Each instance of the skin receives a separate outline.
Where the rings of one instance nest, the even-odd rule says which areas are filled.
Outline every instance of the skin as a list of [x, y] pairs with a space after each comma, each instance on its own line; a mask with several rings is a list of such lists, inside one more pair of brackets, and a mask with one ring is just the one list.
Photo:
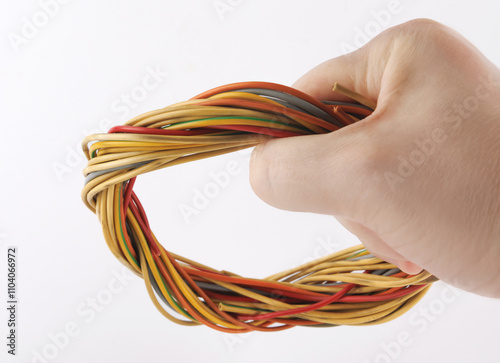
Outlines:
[[268, 204], [282, 209], [333, 215], [375, 255], [394, 264], [407, 273], [414, 274], [425, 269], [440, 279], [459, 288], [482, 295], [500, 298], [500, 70], [480, 53], [471, 43], [451, 29], [431, 20], [419, 19], [386, 30], [359, 50], [324, 62], [302, 77], [292, 86], [321, 100], [348, 100], [332, 91], [332, 85], [337, 82], [378, 103], [371, 117], [329, 134], [271, 140], [256, 147], [251, 157], [250, 182], [255, 193]]

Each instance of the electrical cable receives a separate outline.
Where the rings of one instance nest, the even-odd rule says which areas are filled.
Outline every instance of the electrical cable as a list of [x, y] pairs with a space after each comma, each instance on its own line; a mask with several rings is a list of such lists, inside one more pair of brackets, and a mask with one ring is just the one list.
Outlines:
[[222, 332], [239, 333], [254, 331], [279, 331], [297, 326], [322, 327], [345, 325], [363, 326], [384, 323], [402, 315], [418, 302], [437, 279], [425, 270], [414, 276], [406, 274], [393, 265], [370, 254], [362, 245], [354, 246], [262, 279], [246, 278], [227, 271], [219, 271], [166, 250], [157, 240], [151, 229], [145, 211], [133, 189], [137, 176], [167, 167], [224, 154], [255, 146], [267, 139], [329, 133], [364, 119], [374, 111], [376, 103], [338, 84], [332, 90], [350, 98], [354, 102], [320, 101], [290, 87], [268, 82], [241, 82], [214, 88], [188, 100], [134, 117], [123, 125], [112, 127], [108, 133], [87, 136], [81, 145], [89, 163], [84, 169], [85, 185], [82, 191], [83, 202], [99, 219], [107, 245], [117, 259], [145, 281], [147, 291], [156, 308], [169, 320], [182, 325], [205, 325]]

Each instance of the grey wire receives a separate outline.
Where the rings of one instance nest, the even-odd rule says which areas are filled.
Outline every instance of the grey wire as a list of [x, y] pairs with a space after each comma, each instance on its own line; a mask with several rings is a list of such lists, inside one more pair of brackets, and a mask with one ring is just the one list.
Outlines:
[[395, 269], [391, 269], [384, 273], [383, 276], [389, 276], [400, 272], [401, 270], [398, 268], [393, 268]]
[[356, 261], [364, 259], [372, 258], [376, 257], [372, 254], [368, 254], [366, 255], [360, 256], [349, 259], [347, 260], [350, 261]]
[[195, 282], [200, 288], [205, 289], [216, 292], [226, 293], [228, 292], [232, 292], [231, 290], [222, 286], [216, 284], [208, 283], [210, 282], [199, 281], [195, 281]]
[[307, 111], [299, 107], [284, 100], [265, 96], [265, 97], [274, 101], [280, 104], [285, 107], [298, 111], [309, 114]]
[[[206, 290], [223, 293], [234, 293], [233, 291], [229, 289], [219, 285], [210, 283], [209, 282], [199, 281], [195, 281], [196, 284], [200, 287]], [[253, 288], [249, 288], [246, 290], [268, 297], [276, 297], [276, 294], [271, 293], [257, 289]], [[321, 286], [323, 285], [319, 285], [317, 286]]]
[[[150, 281], [154, 291], [155, 291], [157, 296], [159, 296], [162, 301], [175, 312], [177, 312], [167, 300], [161, 291], [148, 264], [146, 263], [147, 272], [149, 276]], [[126, 222], [126, 227], [131, 243], [136, 249], [138, 248], [142, 250], [142, 248], [139, 243], [135, 240], [134, 234], [132, 233], [128, 222]]]
[[375, 275], [382, 275], [389, 270], [386, 269], [381, 269], [377, 270], [372, 271], [372, 273], [370, 274]]
[[148, 273], [150, 278], [151, 284], [153, 287], [153, 288], [162, 301], [174, 311], [177, 312], [172, 306], [166, 299], [160, 289], [152, 273], [151, 269], [147, 265]]
[[103, 170], [90, 173], [89, 173], [85, 179], [84, 184], [88, 183], [92, 180], [104, 174], [119, 170], [130, 168], [136, 168], [151, 162], [153, 161], [142, 161], [144, 162], [139, 162], [111, 168]]
[[264, 89], [256, 88], [243, 88], [245, 89], [234, 90], [236, 91], [240, 91], [270, 97], [274, 99], [280, 99], [285, 101], [292, 105], [293, 105], [314, 116], [329, 122], [339, 127], [345, 126], [338, 120], [321, 109], [314, 105], [304, 100], [297, 97], [280, 91]]

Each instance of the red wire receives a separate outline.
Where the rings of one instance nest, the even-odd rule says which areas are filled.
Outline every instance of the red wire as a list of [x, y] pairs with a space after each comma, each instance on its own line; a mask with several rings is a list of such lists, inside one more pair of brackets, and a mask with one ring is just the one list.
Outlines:
[[300, 133], [284, 130], [280, 130], [269, 128], [259, 127], [255, 126], [239, 125], [219, 125], [215, 126], [210, 126], [211, 128], [218, 129], [231, 130], [242, 131], [259, 134], [263, 134], [279, 138], [296, 136], [305, 135]]
[[416, 290], [423, 289], [426, 285], [414, 285], [406, 288], [402, 290], [387, 294], [381, 295], [354, 295], [346, 296], [339, 300], [339, 302], [349, 303], [354, 302], [368, 302], [389, 300], [401, 297], [411, 293]]
[[247, 88], [260, 88], [264, 89], [275, 90], [289, 94], [295, 96], [304, 100], [314, 105], [334, 117], [333, 111], [324, 104], [317, 99], [312, 97], [309, 95], [296, 89], [279, 84], [270, 82], [238, 82], [217, 87], [210, 90], [204, 92], [192, 98], [193, 99], [202, 99], [207, 98], [216, 94]]
[[282, 316], [289, 315], [293, 315], [307, 312], [318, 309], [322, 307], [337, 301], [353, 288], [356, 284], [348, 284], [341, 290], [335, 294], [328, 298], [320, 302], [307, 306], [299, 308], [285, 310], [269, 313], [257, 315], [238, 315], [238, 318], [244, 320], [266, 320]]
[[130, 201], [131, 196], [133, 191], [133, 187], [135, 183], [136, 179], [136, 177], [134, 177], [130, 179], [125, 188], [123, 202], [123, 209], [126, 211], [128, 208]]
[[241, 125], [216, 125], [206, 128], [206, 127], [188, 130], [179, 130], [159, 129], [131, 126], [113, 126], [107, 133], [130, 133], [143, 134], [160, 135], [183, 136], [204, 135], [218, 132], [219, 129], [226, 130], [243, 131], [253, 133], [264, 134], [276, 137], [287, 137], [304, 135], [305, 134], [284, 130], [279, 130], [271, 128]]

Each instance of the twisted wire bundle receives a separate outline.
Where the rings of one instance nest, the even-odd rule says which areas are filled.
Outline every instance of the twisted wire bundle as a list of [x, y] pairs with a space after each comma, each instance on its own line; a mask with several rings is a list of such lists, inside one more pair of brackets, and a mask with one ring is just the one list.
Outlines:
[[235, 333], [254, 331], [276, 331], [298, 326], [318, 327], [344, 325], [367, 325], [387, 322], [406, 312], [422, 298], [435, 278], [425, 271], [411, 277], [393, 265], [371, 255], [361, 244], [262, 279], [248, 278], [226, 271], [219, 271], [166, 250], [157, 240], [151, 229], [145, 212], [133, 188], [137, 176], [158, 169], [251, 147], [269, 138], [327, 133], [358, 121], [371, 114], [376, 105], [363, 97], [336, 84], [333, 89], [351, 98], [353, 102], [321, 102], [297, 90], [277, 84], [261, 82], [243, 82], [215, 88], [186, 101], [135, 117], [122, 126], [113, 127], [108, 133], [88, 136], [83, 140], [83, 149], [89, 163], [84, 170], [85, 184], [82, 193], [83, 201], [99, 218], [108, 247], [121, 262], [144, 279], [148, 293], [157, 309], [171, 321], [184, 325], [204, 324], [220, 331]]

